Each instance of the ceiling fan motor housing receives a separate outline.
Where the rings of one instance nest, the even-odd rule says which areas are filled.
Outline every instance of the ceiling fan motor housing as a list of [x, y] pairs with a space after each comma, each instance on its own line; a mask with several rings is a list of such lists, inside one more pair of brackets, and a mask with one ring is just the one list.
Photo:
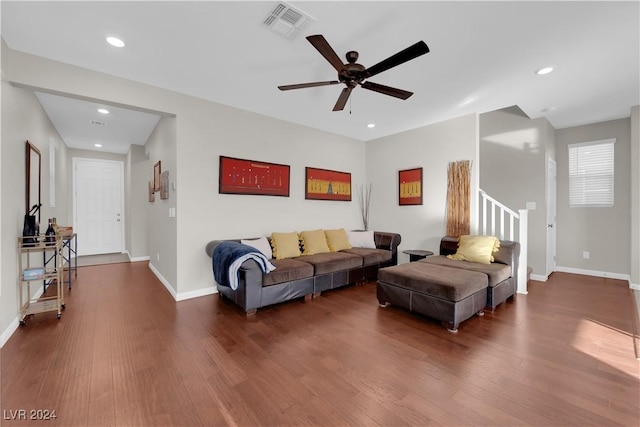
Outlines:
[[348, 63], [344, 64], [343, 68], [338, 74], [338, 79], [349, 87], [353, 88], [363, 80], [364, 72], [367, 69], [362, 65], [354, 62], [358, 59], [358, 52], [351, 51], [346, 54], [346, 56]]

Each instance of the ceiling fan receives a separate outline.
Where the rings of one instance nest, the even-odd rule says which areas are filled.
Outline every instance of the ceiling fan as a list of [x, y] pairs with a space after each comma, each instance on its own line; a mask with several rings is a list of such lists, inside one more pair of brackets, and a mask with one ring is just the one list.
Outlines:
[[366, 89], [405, 100], [414, 93], [365, 80], [371, 77], [429, 52], [429, 48], [424, 41], [420, 41], [405, 49], [368, 68], [356, 63], [359, 55], [357, 51], [350, 51], [346, 53], [347, 64], [343, 64], [337, 54], [322, 35], [311, 35], [306, 38], [338, 72], [338, 80], [287, 85], [277, 86], [281, 91], [345, 83], [346, 87], [342, 91], [332, 111], [343, 110], [352, 90], [358, 85]]

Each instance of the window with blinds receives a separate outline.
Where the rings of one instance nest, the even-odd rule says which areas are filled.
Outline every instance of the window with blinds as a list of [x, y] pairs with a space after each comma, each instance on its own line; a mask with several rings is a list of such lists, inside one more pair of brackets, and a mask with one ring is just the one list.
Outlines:
[[569, 156], [569, 199], [570, 207], [612, 207], [614, 200], [614, 149], [615, 139], [608, 139], [572, 144], [568, 144]]

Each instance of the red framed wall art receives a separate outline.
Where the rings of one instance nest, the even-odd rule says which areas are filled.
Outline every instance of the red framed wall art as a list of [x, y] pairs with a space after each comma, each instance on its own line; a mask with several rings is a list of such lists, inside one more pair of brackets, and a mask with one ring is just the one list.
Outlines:
[[423, 205], [422, 176], [422, 167], [399, 171], [399, 206], [416, 205]]
[[290, 181], [290, 166], [286, 165], [234, 158], [224, 156], [220, 156], [219, 171], [219, 193], [224, 194], [236, 194], [277, 196], [289, 197]]
[[305, 199], [322, 200], [351, 201], [351, 174], [347, 172], [343, 172], [307, 167], [305, 169]]

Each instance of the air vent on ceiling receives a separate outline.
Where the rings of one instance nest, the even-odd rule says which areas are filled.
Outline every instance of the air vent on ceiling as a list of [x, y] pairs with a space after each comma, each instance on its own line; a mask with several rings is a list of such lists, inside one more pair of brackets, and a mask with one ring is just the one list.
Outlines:
[[99, 121], [95, 120], [90, 120], [90, 122], [92, 125], [101, 126], [106, 126], [106, 123], [104, 122]]
[[294, 38], [298, 33], [307, 28], [310, 23], [315, 20], [314, 18], [285, 2], [279, 1], [272, 9], [268, 16], [263, 20], [263, 24], [272, 31], [287, 38]]

